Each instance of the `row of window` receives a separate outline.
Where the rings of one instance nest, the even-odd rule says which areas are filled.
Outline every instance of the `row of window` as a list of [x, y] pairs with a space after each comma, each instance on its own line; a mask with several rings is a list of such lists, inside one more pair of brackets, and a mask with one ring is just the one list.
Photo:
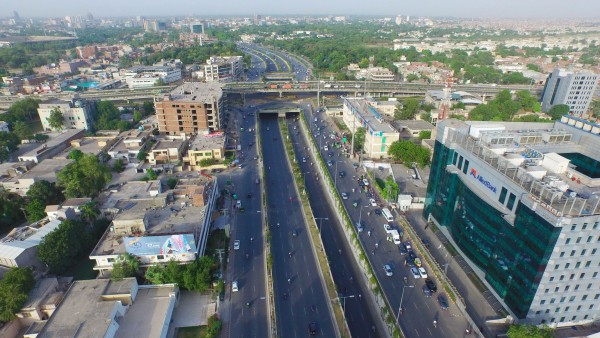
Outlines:
[[[586, 241], [587, 243], [591, 243], [593, 239], [593, 236], [588, 236]], [[575, 244], [579, 244], [581, 242], [582, 238], [583, 237], [577, 237]], [[571, 243], [571, 239], [573, 238], [568, 238], [565, 240], [565, 244], [567, 244], [567, 245]], [[597, 241], [598, 242], [600, 242], [600, 236], [598, 236]]]
[[[577, 320], [577, 315], [573, 315], [570, 321], [573, 322]], [[561, 317], [559, 321], [560, 322], [564, 322], [566, 321], [566, 317]], [[589, 317], [590, 316], [586, 314], [583, 318], [584, 321], [588, 319]], [[551, 318], [550, 323], [554, 323], [556, 320], [555, 318]], [[545, 324], [547, 320], [543, 320], [542, 319], [541, 324]], [[537, 311], [536, 314], [539, 314], [540, 312], [541, 311]], [[548, 309], [546, 313], [550, 313]]]
[[[569, 275], [569, 280], [574, 280], [575, 276], [575, 274], [573, 273]], [[585, 272], [580, 274], [579, 279], [584, 279], [586, 274]], [[559, 281], [563, 281], [565, 279], [565, 275], [561, 275], [559, 278]], [[552, 282], [555, 280], [555, 277], [553, 276], [549, 278], [549, 281]], [[595, 277], [597, 276], [597, 272], [594, 272], [593, 276]], [[600, 267], [600, 264], [599, 265]]]
[[[568, 302], [570, 303], [574, 302], [576, 300], [576, 296], [570, 296]], [[548, 304], [552, 304], [556, 303], [557, 298], [551, 298]], [[563, 303], [566, 301], [566, 297], [561, 297], [559, 301], [559, 303]], [[589, 298], [588, 297], [587, 295], [583, 295], [581, 301], [585, 301]], [[600, 294], [595, 294], [594, 299], [595, 300], [596, 300], [600, 299]], [[547, 301], [544, 299], [540, 301], [540, 305], [544, 305]], [[590, 304], [589, 309], [590, 310], [594, 308], [594, 304]]]
[[[587, 261], [584, 266], [585, 268], [589, 268], [591, 265], [591, 261]], [[581, 263], [579, 260], [574, 266], [576, 269], [581, 267]], [[566, 263], [564, 267], [564, 269], [569, 269], [570, 267], [570, 263]], [[556, 264], [554, 269], [557, 270], [561, 269], [560, 268], [560, 264]], [[598, 265], [600, 266], [600, 261]], [[594, 250], [595, 252], [595, 249]]]
[[[564, 287], [564, 291], [569, 291], [571, 286], [572, 285], [567, 285]], [[574, 291], [578, 291], [580, 285], [578, 284], [576, 284], [573, 290]], [[560, 291], [560, 287], [558, 285], [556, 288], [555, 286], [554, 292], [556, 293]], [[591, 289], [593, 285], [592, 283], [588, 283], [587, 288], [587, 290]], [[544, 291], [545, 294], [549, 293], [550, 289], [548, 288], [547, 287]], [[587, 299], [587, 295], [585, 295], [582, 297], [582, 301], [584, 301]], [[574, 297], [576, 296], [571, 296]]]

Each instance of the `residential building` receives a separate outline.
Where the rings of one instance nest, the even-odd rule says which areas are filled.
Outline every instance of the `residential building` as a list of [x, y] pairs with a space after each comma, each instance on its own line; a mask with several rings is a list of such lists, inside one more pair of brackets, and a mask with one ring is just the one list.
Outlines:
[[50, 318], [63, 298], [66, 288], [67, 282], [73, 278], [62, 278], [50, 277], [48, 278], [42, 278], [36, 281], [34, 288], [29, 292], [28, 299], [16, 315], [22, 327], [38, 326], [36, 322], [44, 321]]
[[179, 301], [179, 287], [175, 284], [151, 285], [138, 285], [136, 278], [125, 278], [121, 280], [99, 279], [74, 281], [64, 295], [63, 299], [42, 328], [28, 334], [35, 334], [39, 337], [102, 337], [106, 338], [141, 337], [167, 338], [169, 333], [173, 312]]
[[424, 216], [439, 227], [496, 297], [518, 321], [538, 325], [569, 326], [596, 322], [600, 317], [600, 257], [597, 253], [600, 248], [600, 172], [600, 125], [574, 117], [565, 116], [553, 123], [485, 122], [466, 122], [450, 119], [438, 122], [435, 147], [425, 203]]
[[432, 133], [436, 126], [427, 121], [419, 120], [397, 120], [392, 122], [393, 127], [400, 132], [400, 137], [404, 139], [414, 138], [418, 138], [423, 131]]
[[149, 163], [154, 165], [159, 164], [173, 163], [181, 160], [187, 146], [188, 142], [185, 135], [181, 138], [175, 138], [167, 136], [163, 137], [157, 137], [151, 148], [148, 152], [147, 159]]
[[39, 67], [34, 69], [35, 72], [39, 74], [54, 75], [70, 74], [74, 74], [78, 72], [79, 68], [89, 65], [85, 60], [74, 60], [72, 61], [62, 61], [57, 64], [51, 64]]
[[151, 139], [152, 129], [145, 129], [143, 130], [137, 129], [121, 132], [114, 143], [108, 148], [107, 153], [114, 159], [120, 159], [128, 161], [136, 158], [139, 152], [145, 150], [148, 146], [149, 140]]
[[222, 132], [217, 132], [206, 135], [198, 135], [191, 139], [186, 155], [183, 159], [183, 165], [188, 168], [188, 170], [196, 171], [202, 169], [200, 162], [205, 159], [214, 159], [220, 161], [224, 159], [225, 144], [226, 138], [225, 134]]
[[10, 233], [0, 240], [0, 266], [5, 267], [30, 267], [37, 271], [43, 272], [47, 269], [45, 265], [36, 258], [37, 247], [45, 236], [57, 228], [62, 222], [62, 220], [49, 220], [46, 218], [26, 226], [18, 227], [14, 228]]
[[46, 159], [52, 159], [69, 147], [72, 141], [79, 139], [85, 134], [85, 130], [79, 129], [68, 129], [59, 134], [53, 133], [47, 135], [51, 138], [46, 142], [25, 153], [18, 157], [18, 160], [23, 162], [30, 161], [38, 163]]
[[182, 133], [189, 135], [207, 132], [211, 133], [220, 130], [223, 91], [219, 84], [215, 82], [204, 83], [194, 82], [188, 82], [176, 88], [160, 100], [155, 102], [155, 107], [158, 124], [158, 128], [160, 132], [178, 136]]
[[244, 70], [243, 60], [242, 56], [214, 56], [209, 58], [204, 66], [204, 75], [206, 81], [231, 82], [239, 81], [242, 79]]
[[555, 69], [547, 78], [542, 95], [542, 111], [547, 112], [554, 106], [560, 104], [567, 104], [570, 108], [570, 113], [575, 116], [584, 117], [591, 102], [600, 76], [590, 72], [573, 72], [562, 69]]
[[[112, 219], [111, 225], [106, 231], [90, 255], [90, 259], [96, 262], [93, 270], [99, 270], [101, 275], [111, 270], [115, 261], [123, 254], [128, 253], [137, 257], [141, 267], [148, 267], [157, 264], [163, 264], [173, 260], [188, 264], [204, 254], [218, 192], [217, 180], [203, 176], [194, 179], [180, 179], [174, 190], [162, 193], [160, 181], [142, 182], [130, 182], [114, 189], [99, 198], [101, 212]], [[168, 200], [176, 199], [174, 203], [166, 204]]]
[[91, 102], [79, 99], [75, 100], [67, 101], [56, 99], [52, 99], [39, 104], [38, 113], [44, 130], [55, 130], [49, 124], [49, 117], [54, 109], [59, 109], [64, 117], [63, 129], [83, 129], [88, 130], [93, 127], [92, 113], [93, 109]]
[[385, 122], [381, 115], [370, 103], [367, 99], [361, 98], [343, 98], [343, 121], [353, 134], [359, 128], [365, 128], [365, 139], [364, 150], [365, 156], [374, 159], [389, 158], [388, 150], [392, 143], [399, 140], [399, 134], [389, 123]]
[[64, 158], [53, 158], [44, 160], [27, 171], [23, 172], [22, 167], [16, 168], [17, 174], [16, 176], [8, 176], [0, 177], [0, 185], [4, 190], [16, 193], [22, 196], [25, 196], [27, 192], [34, 183], [43, 180], [53, 183], [56, 182], [56, 176], [59, 171], [69, 164], [73, 162], [73, 160]]

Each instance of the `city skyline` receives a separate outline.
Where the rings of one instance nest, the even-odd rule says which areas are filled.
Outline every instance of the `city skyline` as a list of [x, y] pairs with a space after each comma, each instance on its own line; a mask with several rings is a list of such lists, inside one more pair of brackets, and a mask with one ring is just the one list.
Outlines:
[[[526, 1], [508, 0], [501, 2], [492, 1], [458, 0], [450, 2], [438, 0], [429, 0], [426, 5], [406, 3], [395, 3], [385, 0], [372, 1], [366, 9], [363, 1], [354, 0], [321, 2], [314, 0], [308, 0], [301, 3], [276, 2], [271, 0], [255, 0], [250, 7], [243, 0], [230, 0], [211, 4], [209, 8], [187, 0], [178, 0], [170, 2], [168, 8], [164, 8], [164, 0], [133, 0], [125, 2], [113, 0], [91, 3], [76, 2], [71, 0], [55, 0], [50, 7], [47, 1], [35, 0], [22, 1], [6, 0], [0, 11], [0, 17], [11, 17], [16, 10], [22, 17], [57, 17], [92, 14], [96, 16], [109, 17], [144, 16], [196, 16], [201, 14], [205, 16], [248, 16], [253, 14], [270, 15], [376, 15], [393, 17], [397, 15], [478, 18], [600, 18], [600, 2], [576, 0], [564, 7], [564, 1], [552, 0], [545, 1], [539, 0]], [[119, 8], [118, 12], [113, 9]]]

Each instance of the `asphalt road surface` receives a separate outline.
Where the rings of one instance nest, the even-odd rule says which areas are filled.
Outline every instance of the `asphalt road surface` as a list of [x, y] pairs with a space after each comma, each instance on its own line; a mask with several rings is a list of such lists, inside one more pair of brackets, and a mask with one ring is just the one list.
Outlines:
[[296, 158], [304, 174], [307, 190], [313, 211], [321, 230], [320, 231], [334, 280], [338, 290], [340, 297], [349, 297], [340, 299], [341, 303], [345, 301], [345, 314], [350, 331], [353, 337], [380, 337], [384, 327], [379, 325], [378, 310], [375, 306], [370, 306], [365, 297], [369, 291], [366, 281], [362, 278], [362, 273], [352, 254], [341, 225], [335, 216], [334, 207], [330, 204], [322, 181], [316, 179], [317, 175], [315, 161], [309, 153], [308, 146], [301, 135], [297, 134], [300, 130], [298, 123], [288, 119], [291, 138], [295, 148]]
[[287, 163], [279, 130], [277, 118], [273, 116], [261, 116], [260, 123], [264, 165], [267, 171], [266, 176], [268, 217], [271, 228], [271, 247], [274, 282], [275, 306], [277, 318], [278, 334], [283, 337], [308, 337], [308, 325], [312, 322], [318, 322], [318, 337], [335, 337], [333, 322], [333, 316], [329, 313], [328, 298], [318, 272], [316, 258], [314, 254], [293, 183], [291, 173]]
[[[235, 108], [230, 114], [231, 125], [229, 130], [238, 134], [237, 143], [241, 142], [243, 155], [242, 169], [230, 169], [221, 175], [220, 184], [221, 189], [226, 188], [237, 194], [243, 208], [243, 212], [233, 206], [235, 201], [229, 197], [230, 203], [227, 211], [230, 215], [231, 235], [229, 254], [227, 293], [230, 298], [229, 321], [228, 337], [255, 337], [260, 338], [268, 336], [268, 318], [265, 277], [264, 254], [265, 240], [262, 234], [261, 205], [261, 191], [260, 186], [255, 184], [254, 180], [258, 175], [258, 168], [257, 161], [253, 159], [256, 155], [255, 133], [246, 131], [250, 128], [254, 129], [254, 119], [250, 118], [243, 119], [240, 117], [248, 112]], [[237, 281], [239, 291], [232, 293], [231, 286], [233, 281]], [[234, 250], [233, 244], [235, 240], [240, 240], [240, 250]], [[243, 125], [245, 132], [239, 132]], [[245, 305], [250, 302], [250, 306]]]
[[[324, 146], [333, 142], [329, 137], [332, 131], [333, 121], [322, 113], [315, 113], [320, 121], [315, 125], [313, 116], [309, 114], [307, 118], [312, 131], [316, 134], [316, 125], [324, 127], [317, 138], [317, 143], [321, 143], [320, 151], [324, 159], [333, 161], [328, 169], [336, 181], [338, 191], [348, 193], [348, 199], [344, 201], [353, 223], [361, 222], [364, 227], [364, 231], [359, 238], [364, 248], [387, 298], [393, 308], [394, 316], [398, 315], [398, 311], [403, 292], [402, 305], [404, 309], [399, 317], [400, 324], [406, 334], [410, 337], [463, 337], [468, 326], [467, 320], [460, 313], [452, 302], [448, 310], [442, 310], [438, 303], [437, 296], [441, 293], [445, 295], [441, 286], [437, 281], [439, 291], [431, 297], [425, 297], [422, 289], [424, 285], [424, 279], [415, 279], [408, 268], [404, 266], [404, 260], [406, 256], [400, 255], [399, 246], [387, 240], [383, 225], [387, 223], [383, 217], [375, 214], [375, 209], [381, 209], [381, 201], [377, 201], [378, 207], [371, 206], [366, 193], [362, 192], [356, 178], [365, 172], [361, 169], [355, 170], [351, 160], [341, 155], [339, 149], [330, 147], [326, 152]], [[383, 268], [384, 264], [389, 264], [393, 272], [393, 276], [387, 276]], [[339, 171], [344, 171], [347, 175], [343, 178], [339, 177]], [[392, 222], [393, 227], [398, 229], [398, 222]], [[403, 277], [407, 277], [407, 284], [403, 282]], [[433, 324], [433, 320], [437, 321], [437, 328]], [[420, 252], [415, 252], [418, 257]], [[352, 205], [356, 202], [357, 206]]]

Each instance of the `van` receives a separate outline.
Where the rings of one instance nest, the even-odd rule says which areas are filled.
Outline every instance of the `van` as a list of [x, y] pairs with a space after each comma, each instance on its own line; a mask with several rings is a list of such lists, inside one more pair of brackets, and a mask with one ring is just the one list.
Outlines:
[[384, 217], [388, 222], [392, 222], [394, 220], [392, 215], [389, 209], [388, 208], [384, 208], [380, 211], [382, 211], [382, 214]]

